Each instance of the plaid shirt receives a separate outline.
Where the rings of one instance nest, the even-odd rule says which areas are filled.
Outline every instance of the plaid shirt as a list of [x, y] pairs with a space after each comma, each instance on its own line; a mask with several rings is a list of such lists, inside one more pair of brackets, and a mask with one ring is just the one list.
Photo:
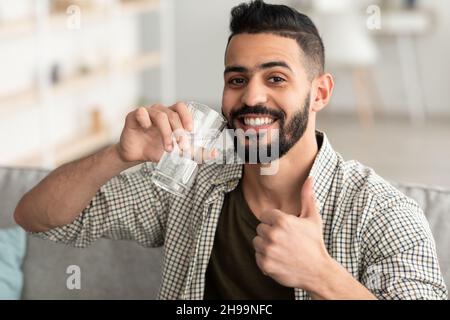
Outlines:
[[[351, 275], [365, 286], [379, 299], [447, 299], [447, 292], [439, 267], [433, 238], [424, 214], [416, 203], [402, 194], [370, 169], [355, 161], [345, 162], [339, 154], [334, 151], [323, 133], [318, 132], [317, 137], [323, 141], [310, 173], [315, 182], [314, 189], [323, 221], [323, 236], [329, 254], [349, 271]], [[133, 240], [146, 247], [164, 246], [163, 278], [159, 293], [160, 299], [203, 299], [205, 274], [214, 240], [215, 232], [225, 195], [236, 187], [242, 175], [242, 164], [213, 164], [201, 166], [194, 185], [186, 198], [175, 197], [157, 188], [150, 179], [154, 164], [146, 163], [136, 172], [124, 172], [113, 178], [101, 188], [83, 212], [70, 224], [37, 234], [41, 237], [79, 247], [86, 247], [100, 237]], [[303, 290], [295, 288], [295, 299], [310, 299], [309, 294]]]

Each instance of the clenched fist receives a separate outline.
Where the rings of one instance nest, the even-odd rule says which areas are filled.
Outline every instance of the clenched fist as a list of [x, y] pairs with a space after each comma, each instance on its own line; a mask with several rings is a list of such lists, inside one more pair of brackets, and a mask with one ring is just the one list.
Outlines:
[[126, 118], [125, 123], [120, 139], [120, 143], [116, 145], [121, 159], [126, 162], [145, 161], [158, 162], [165, 150], [170, 152], [173, 148], [172, 133], [177, 130], [183, 130], [192, 131], [192, 118], [185, 103], [179, 102], [169, 107], [160, 104], [156, 104], [149, 107], [141, 107], [129, 113]]
[[121, 160], [127, 162], [141, 162], [145, 161], [158, 162], [164, 151], [171, 152], [174, 148], [174, 136], [181, 153], [184, 151], [198, 162], [201, 162], [215, 158], [218, 154], [216, 149], [208, 150], [201, 148], [195, 150], [189, 142], [189, 137], [184, 133], [194, 130], [192, 116], [184, 102], [179, 102], [169, 107], [160, 104], [156, 104], [149, 107], [141, 107], [129, 113], [126, 118], [124, 127], [121, 135], [120, 142], [116, 147]]

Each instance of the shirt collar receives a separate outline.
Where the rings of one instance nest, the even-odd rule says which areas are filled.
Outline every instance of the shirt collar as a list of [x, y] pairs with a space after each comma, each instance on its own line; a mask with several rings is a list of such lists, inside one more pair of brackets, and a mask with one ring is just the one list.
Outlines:
[[[334, 177], [338, 163], [339, 156], [333, 149], [325, 133], [316, 130], [316, 136], [317, 140], [322, 142], [318, 154], [317, 154], [309, 174], [314, 178], [314, 190], [318, 204], [319, 210], [321, 211]], [[243, 164], [239, 163], [233, 163], [231, 164], [223, 164], [221, 170], [218, 170], [216, 175], [212, 182], [214, 185], [227, 184], [227, 193], [228, 192], [235, 188], [239, 180], [242, 176]]]
[[326, 199], [332, 184], [335, 173], [336, 174], [339, 161], [339, 156], [332, 147], [325, 133], [316, 130], [316, 136], [318, 141], [322, 140], [322, 144], [316, 157], [309, 174], [314, 180], [314, 191], [319, 209], [320, 213], [321, 212]]

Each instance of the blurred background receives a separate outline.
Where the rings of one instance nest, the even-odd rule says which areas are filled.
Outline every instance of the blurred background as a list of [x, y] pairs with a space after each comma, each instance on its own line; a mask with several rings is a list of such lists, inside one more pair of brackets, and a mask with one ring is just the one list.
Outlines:
[[[228, 32], [229, 12], [240, 0], [20, 0], [10, 1], [0, 0], [0, 166], [17, 166], [53, 168], [63, 163], [91, 153], [118, 140], [127, 113], [138, 106], [160, 102], [171, 104], [180, 100], [195, 100], [221, 109], [223, 61]], [[327, 70], [333, 74], [335, 81], [334, 95], [329, 106], [319, 115], [318, 128], [326, 132], [335, 149], [347, 159], [355, 159], [369, 166], [389, 180], [450, 187], [450, 87], [447, 77], [450, 73], [450, 2], [445, 0], [412, 1], [406, 0], [367, 1], [363, 0], [308, 0], [274, 1], [266, 2], [290, 5], [309, 15], [317, 25], [325, 44]]]

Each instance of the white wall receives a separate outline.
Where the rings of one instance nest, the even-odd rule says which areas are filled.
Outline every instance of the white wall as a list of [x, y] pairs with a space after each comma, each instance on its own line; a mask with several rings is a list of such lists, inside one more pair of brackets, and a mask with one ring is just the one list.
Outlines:
[[423, 6], [433, 10], [436, 16], [434, 21], [435, 25], [435, 31], [428, 37], [424, 37], [418, 40], [418, 47], [420, 62], [420, 68], [422, 73], [426, 99], [430, 112], [449, 115], [450, 113], [450, 83], [448, 78], [450, 74], [450, 1], [442, 0], [428, 0], [423, 2]]
[[177, 96], [178, 100], [197, 100], [211, 105], [220, 108], [223, 82], [223, 65], [224, 51], [228, 34], [228, 28], [230, 9], [242, 1], [234, 0], [207, 0], [177, 0], [175, 9], [176, 19], [176, 80]]

